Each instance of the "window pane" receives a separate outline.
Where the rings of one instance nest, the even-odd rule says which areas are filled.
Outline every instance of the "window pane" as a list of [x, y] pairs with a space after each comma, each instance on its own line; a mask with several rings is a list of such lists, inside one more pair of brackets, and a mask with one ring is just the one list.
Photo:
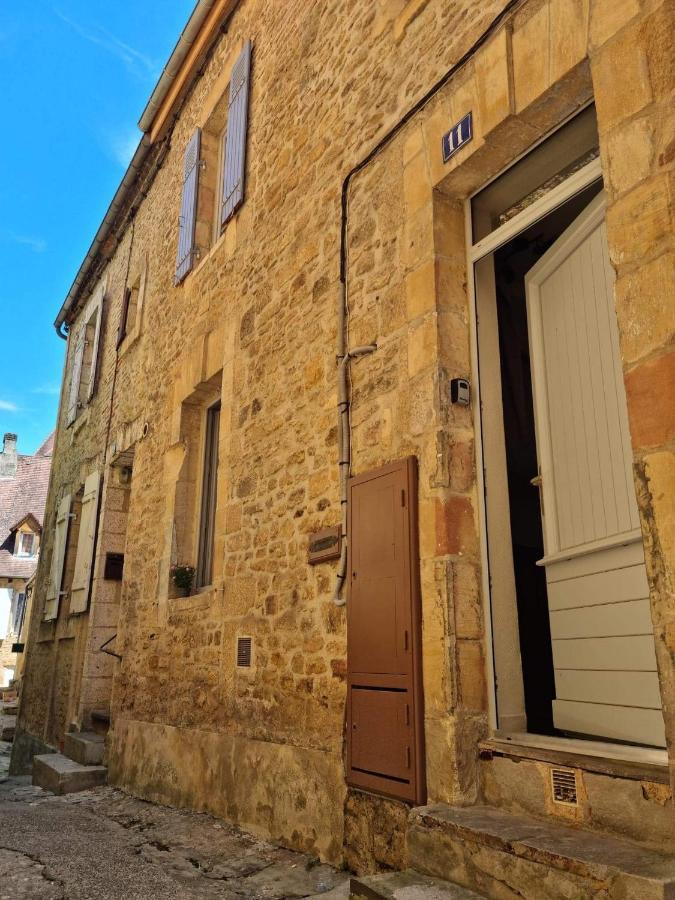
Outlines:
[[590, 106], [552, 135], [477, 194], [471, 201], [473, 242], [477, 242], [505, 223], [599, 155], [596, 115], [594, 106]]

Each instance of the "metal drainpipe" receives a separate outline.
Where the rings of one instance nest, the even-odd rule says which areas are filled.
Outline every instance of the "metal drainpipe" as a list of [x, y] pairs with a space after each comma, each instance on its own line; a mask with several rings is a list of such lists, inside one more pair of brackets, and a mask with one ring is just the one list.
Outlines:
[[[342, 544], [335, 585], [334, 603], [339, 606], [344, 606], [347, 600], [341, 595], [346, 577], [347, 559], [347, 526], [348, 480], [351, 462], [350, 431], [350, 402], [347, 377], [350, 360], [372, 353], [377, 349], [377, 344], [358, 347], [344, 352], [338, 364], [338, 434]], [[339, 341], [342, 346], [346, 343], [344, 333]], [[343, 309], [342, 318], [344, 322], [345, 315]]]
[[364, 158], [352, 168], [343, 181], [341, 203], [340, 260], [340, 291], [338, 313], [338, 404], [339, 420], [338, 431], [340, 478], [340, 496], [342, 512], [342, 550], [338, 570], [334, 598], [336, 605], [343, 606], [346, 601], [341, 595], [346, 575], [347, 549], [347, 481], [350, 467], [349, 408], [350, 404], [347, 380], [347, 371], [350, 359], [370, 353], [377, 349], [376, 344], [347, 350], [347, 268], [348, 196], [351, 179], [372, 161], [406, 125], [473, 56], [525, 0], [508, 0], [505, 6], [492, 20], [468, 49], [402, 117], [390, 128]]

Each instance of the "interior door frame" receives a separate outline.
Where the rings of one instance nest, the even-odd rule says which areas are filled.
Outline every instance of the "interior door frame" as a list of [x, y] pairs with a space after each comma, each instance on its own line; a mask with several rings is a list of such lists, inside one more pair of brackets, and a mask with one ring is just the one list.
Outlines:
[[476, 281], [475, 265], [534, 224], [603, 177], [600, 159], [595, 158], [488, 235], [474, 244], [473, 240], [471, 199], [503, 172], [511, 168], [512, 163], [465, 199], [465, 236], [467, 252], [467, 277], [469, 308], [470, 351], [472, 374], [472, 403], [477, 465], [477, 483], [483, 613], [486, 645], [486, 678], [488, 686], [488, 724], [491, 738], [516, 742], [533, 747], [573, 751], [577, 754], [663, 765], [667, 765], [667, 752], [638, 746], [613, 744], [609, 742], [538, 735], [527, 731], [500, 729], [497, 699], [497, 674], [495, 660], [495, 639], [488, 539], [486, 487], [486, 477], [481, 401], [478, 328], [478, 287]]

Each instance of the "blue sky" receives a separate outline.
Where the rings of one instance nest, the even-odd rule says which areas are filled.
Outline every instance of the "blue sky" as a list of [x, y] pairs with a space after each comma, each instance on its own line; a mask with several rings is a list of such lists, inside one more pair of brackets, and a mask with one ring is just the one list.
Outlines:
[[194, 0], [117, 0], [112, 4], [93, 0], [33, 0], [17, 3], [0, 0], [0, 82], [2, 86], [4, 139], [0, 143], [0, 267], [0, 303], [4, 339], [0, 356], [0, 437], [9, 430], [19, 434], [19, 452], [32, 453], [54, 426], [65, 346], [51, 326], [140, 138], [136, 122], [194, 6]]

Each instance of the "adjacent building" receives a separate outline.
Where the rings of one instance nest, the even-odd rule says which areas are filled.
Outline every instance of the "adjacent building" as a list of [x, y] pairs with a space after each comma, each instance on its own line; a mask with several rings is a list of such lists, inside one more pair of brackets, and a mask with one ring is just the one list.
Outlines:
[[15, 677], [20, 654], [24, 650], [18, 646], [27, 608], [27, 586], [36, 571], [41, 537], [53, 447], [53, 434], [40, 446], [34, 455], [19, 454], [17, 450], [17, 435], [9, 433], [4, 435], [3, 448], [0, 454], [0, 687], [8, 686]]
[[[140, 119], [142, 141], [55, 321], [68, 353], [12, 767], [25, 772], [34, 753], [60, 749], [68, 731], [106, 730], [109, 780], [145, 798], [207, 810], [274, 840], [362, 870], [411, 864], [496, 896], [629, 896], [639, 857], [655, 867], [675, 838], [672, 792], [675, 716], [673, 294], [673, 5], [659, 0], [527, 0], [474, 3], [437, 0], [356, 0], [350, 4], [200, 0]], [[587, 865], [513, 839], [532, 819], [598, 850]], [[626, 881], [609, 882], [597, 863], [621, 843]]]

